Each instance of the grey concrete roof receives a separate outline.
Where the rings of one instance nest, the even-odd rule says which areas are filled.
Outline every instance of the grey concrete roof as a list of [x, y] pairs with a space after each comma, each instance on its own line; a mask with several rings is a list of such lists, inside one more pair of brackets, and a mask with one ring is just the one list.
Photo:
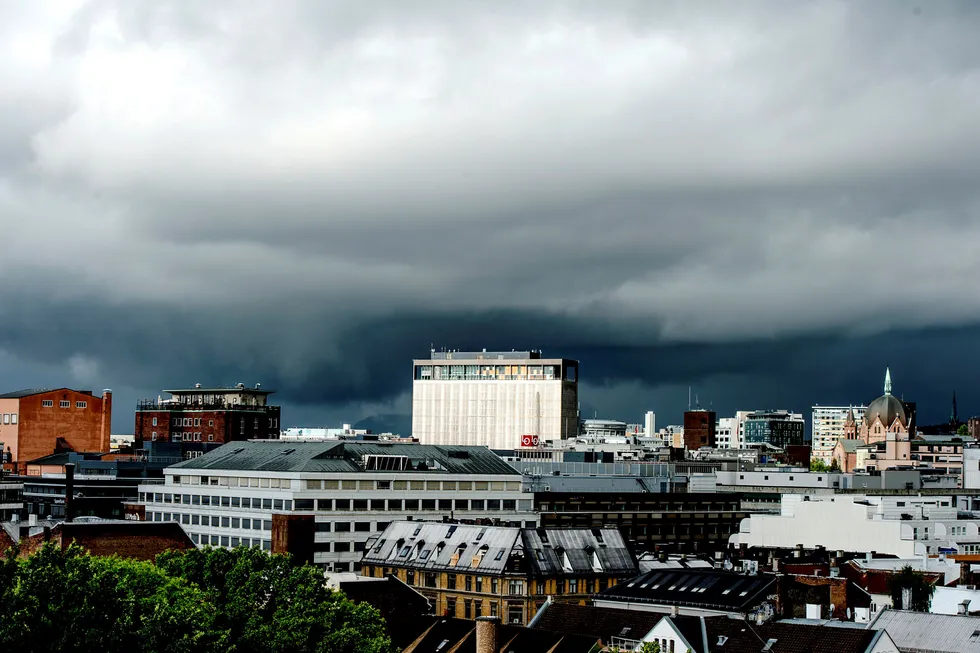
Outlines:
[[765, 600], [775, 585], [775, 577], [770, 575], [749, 575], [717, 570], [677, 570], [669, 569], [649, 571], [601, 592], [598, 597], [604, 600], [668, 605], [689, 606], [729, 612], [747, 612]]
[[502, 575], [507, 572], [536, 576], [577, 575], [609, 575], [627, 576], [636, 572], [636, 565], [618, 529], [561, 528], [535, 529], [410, 521], [398, 521], [389, 525], [384, 532], [368, 541], [361, 564], [437, 570], [455, 570], [461, 573], [479, 573], [491, 575]]
[[900, 651], [934, 651], [940, 653], [975, 653], [980, 650], [980, 617], [953, 615], [945, 615], [893, 610], [882, 610], [868, 628], [886, 631]]
[[42, 388], [37, 388], [35, 389], [27, 389], [0, 394], [0, 399], [22, 398], [31, 396], [52, 391], [52, 389]]
[[519, 473], [485, 447], [467, 446], [442, 446], [405, 443], [371, 442], [304, 442], [268, 440], [228, 443], [202, 456], [177, 463], [173, 467], [179, 469], [265, 471], [336, 473], [364, 472], [363, 457], [368, 455], [406, 456], [411, 466], [402, 473], [421, 472], [442, 472], [456, 474], [482, 474], [520, 477]]

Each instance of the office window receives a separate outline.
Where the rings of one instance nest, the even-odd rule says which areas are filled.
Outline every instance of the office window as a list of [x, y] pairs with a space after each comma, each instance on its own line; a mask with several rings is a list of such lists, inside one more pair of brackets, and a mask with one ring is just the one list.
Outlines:
[[335, 552], [350, 552], [351, 548], [351, 543], [347, 542], [336, 542], [333, 544]]
[[87, 408], [87, 402], [85, 401], [76, 401], [76, 408], [79, 409], [83, 409]]
[[65, 400], [61, 400], [60, 403], [60, 408], [66, 409], [70, 407], [70, 401]]
[[354, 522], [354, 532], [370, 532], [370, 528], [371, 524], [370, 522]]
[[350, 511], [351, 500], [347, 499], [336, 499], [335, 502], [335, 511]]
[[336, 522], [334, 525], [334, 532], [351, 532], [351, 522]]
[[53, 400], [42, 400], [41, 404], [43, 408], [44, 407], [53, 407]]

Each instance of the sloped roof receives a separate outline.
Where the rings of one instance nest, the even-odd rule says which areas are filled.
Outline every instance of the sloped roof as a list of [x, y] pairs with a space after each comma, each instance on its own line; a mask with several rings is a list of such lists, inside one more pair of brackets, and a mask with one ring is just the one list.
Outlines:
[[859, 439], [840, 439], [838, 442], [845, 453], [852, 453], [856, 452], [859, 447], [866, 444], [863, 440]]
[[881, 611], [869, 627], [886, 631], [900, 651], [935, 651], [941, 653], [974, 653], [980, 649], [980, 617], [955, 615], [946, 615], [885, 609]]
[[620, 637], [637, 640], [642, 639], [665, 616], [659, 613], [634, 611], [610, 608], [604, 608], [567, 603], [554, 602], [545, 607], [535, 621], [532, 627], [596, 637], [607, 643], [614, 637]]
[[637, 602], [665, 605], [690, 606], [730, 612], [747, 612], [762, 602], [775, 586], [775, 577], [767, 575], [747, 575], [717, 570], [654, 570], [640, 575], [601, 592], [597, 598], [603, 600]]
[[[614, 574], [625, 576], [636, 572], [637, 567], [618, 529], [558, 528], [523, 529], [515, 527], [489, 526], [412, 521], [397, 521], [388, 525], [384, 532], [368, 541], [361, 564], [466, 572], [477, 571], [488, 574], [502, 574], [507, 571], [537, 576]], [[594, 556], [600, 564], [594, 568]]]
[[340, 583], [340, 590], [353, 601], [368, 603], [379, 611], [385, 622], [386, 629], [394, 645], [400, 649], [411, 643], [428, 628], [435, 619], [431, 614], [431, 605], [428, 600], [414, 589], [392, 575], [382, 579], [362, 580]]
[[[589, 653], [599, 649], [597, 638], [560, 632], [526, 628], [521, 626], [498, 624], [497, 643], [501, 650], [516, 653]], [[451, 618], [443, 618], [438, 620], [412, 645], [405, 648], [406, 653], [445, 653], [449, 651], [456, 653], [476, 653], [476, 621]]]
[[225, 444], [202, 456], [177, 463], [174, 468], [191, 469], [339, 473], [364, 471], [362, 460], [366, 455], [405, 456], [410, 460], [411, 468], [399, 473], [410, 473], [414, 471], [441, 472], [456, 474], [482, 474], [520, 476], [517, 471], [485, 447], [469, 446], [445, 446], [399, 443], [359, 442], [301, 442], [270, 440], [254, 440]]
[[[879, 634], [876, 630], [849, 628], [830, 628], [823, 626], [781, 622], [771, 622], [759, 625], [725, 617], [705, 618], [709, 647], [712, 653], [759, 653], [767, 643], [772, 642], [767, 650], [771, 653], [865, 653]], [[722, 645], [718, 645], [720, 636], [727, 638]]]
[[0, 399], [5, 399], [22, 398], [44, 393], [52, 391], [54, 389], [42, 388], [36, 388], [34, 389], [25, 389], [2, 394], [0, 394]]

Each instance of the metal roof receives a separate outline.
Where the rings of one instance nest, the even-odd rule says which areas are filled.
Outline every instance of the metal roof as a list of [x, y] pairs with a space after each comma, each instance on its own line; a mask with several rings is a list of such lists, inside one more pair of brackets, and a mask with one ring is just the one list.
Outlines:
[[34, 389], [25, 389], [4, 394], [0, 394], [0, 399], [22, 398], [53, 391], [56, 389], [42, 388], [36, 388]]
[[663, 605], [691, 606], [729, 612], [749, 612], [765, 599], [775, 585], [775, 577], [766, 575], [749, 575], [717, 570], [676, 570], [670, 569], [649, 571], [601, 592], [597, 598], [610, 601], [640, 602]]
[[268, 471], [334, 473], [344, 473], [385, 470], [366, 470], [363, 464], [364, 456], [404, 456], [409, 467], [396, 473], [428, 472], [432, 473], [504, 475], [520, 477], [519, 473], [485, 447], [425, 445], [410, 443], [366, 442], [305, 442], [270, 440], [254, 440], [228, 443], [200, 457], [183, 461], [172, 466], [177, 469], [223, 470], [234, 471]]
[[636, 565], [618, 529], [571, 528], [567, 529], [536, 529], [411, 521], [397, 521], [389, 525], [384, 532], [368, 541], [361, 563], [393, 567], [406, 567], [423, 570], [442, 570], [499, 575], [509, 572], [538, 576], [613, 575], [623, 576], [635, 573]]
[[880, 612], [868, 628], [886, 631], [900, 651], [935, 651], [941, 653], [974, 653], [980, 650], [980, 617], [953, 615], [946, 615], [886, 609]]

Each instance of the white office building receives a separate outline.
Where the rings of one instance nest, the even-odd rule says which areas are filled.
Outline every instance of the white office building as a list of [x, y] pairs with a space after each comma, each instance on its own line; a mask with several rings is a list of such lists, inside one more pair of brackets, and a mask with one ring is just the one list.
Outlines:
[[931, 494], [874, 496], [868, 495], [844, 495], [816, 496], [800, 494], [783, 494], [780, 515], [753, 515], [741, 521], [739, 533], [731, 535], [730, 542], [734, 546], [790, 548], [800, 545], [807, 549], [822, 546], [834, 550], [887, 553], [905, 558], [949, 552], [974, 554], [980, 552], [980, 519], [958, 519], [960, 510], [973, 504], [975, 498], [953, 495]]
[[849, 413], [853, 412], [855, 423], [860, 424], [867, 406], [818, 406], [812, 407], [811, 434], [812, 457], [820, 460], [827, 465], [831, 464], [834, 447], [844, 434], [844, 427]]
[[542, 442], [563, 440], [577, 435], [579, 426], [578, 403], [578, 361], [563, 359], [544, 359], [539, 352], [433, 352], [430, 359], [414, 360], [413, 405], [413, 436], [424, 444], [442, 445], [446, 444], [486, 446], [496, 450], [507, 450]]
[[491, 520], [500, 524], [527, 527], [537, 526], [532, 494], [521, 492], [521, 474], [484, 447], [446, 447], [380, 442], [298, 442], [252, 441], [229, 443], [198, 458], [187, 460], [165, 469], [165, 483], [140, 485], [139, 490], [148, 521], [179, 521], [197, 546], [250, 546], [272, 551], [273, 514], [304, 516], [314, 521], [313, 560], [333, 571], [357, 571], [365, 542], [393, 521], [411, 519], [437, 520], [448, 517], [464, 520]]

